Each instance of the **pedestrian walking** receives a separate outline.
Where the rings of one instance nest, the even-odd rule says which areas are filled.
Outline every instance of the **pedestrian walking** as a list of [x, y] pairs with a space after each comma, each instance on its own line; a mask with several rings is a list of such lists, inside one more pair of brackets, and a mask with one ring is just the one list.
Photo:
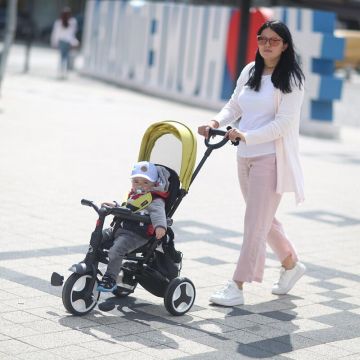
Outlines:
[[59, 49], [60, 58], [59, 67], [59, 78], [64, 79], [67, 77], [68, 70], [71, 68], [71, 50], [79, 46], [79, 42], [76, 37], [77, 27], [77, 22], [75, 18], [71, 16], [71, 10], [69, 7], [65, 7], [60, 14], [60, 18], [55, 21], [53, 27], [51, 38], [51, 45], [54, 47]]
[[279, 295], [288, 293], [305, 272], [305, 267], [299, 260], [295, 248], [287, 237], [280, 222], [276, 219], [275, 215], [283, 193], [294, 191], [297, 203], [304, 201], [303, 178], [298, 147], [300, 113], [304, 92], [304, 75], [297, 61], [291, 34], [285, 23], [277, 21], [268, 21], [261, 26], [257, 33], [258, 47], [255, 60], [244, 67], [240, 75], [235, 89], [230, 99], [222, 109], [209, 123], [198, 128], [198, 134], [209, 137], [209, 128], [218, 128], [234, 122], [240, 118], [237, 127], [228, 130], [226, 136], [232, 141], [241, 140], [237, 150], [237, 163], [239, 183], [246, 205], [243, 242], [238, 261], [232, 278], [224, 288], [214, 293], [210, 298], [210, 302], [226, 306], [240, 305], [244, 303], [243, 286], [245, 282], [262, 282], [266, 255], [266, 241], [281, 261], [280, 279], [273, 286], [272, 293]]

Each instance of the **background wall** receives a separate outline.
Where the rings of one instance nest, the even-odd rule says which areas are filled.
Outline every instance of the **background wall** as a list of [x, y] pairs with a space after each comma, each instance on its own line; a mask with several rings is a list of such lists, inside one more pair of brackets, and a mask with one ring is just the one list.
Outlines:
[[[140, 6], [135, 6], [130, 2], [89, 0], [87, 4], [83, 42], [84, 64], [83, 73], [97, 78], [169, 98], [218, 110], [232, 94], [236, 79], [235, 63], [237, 55], [239, 10], [221, 6], [199, 6], [169, 3], [144, 3]], [[279, 19], [287, 23], [293, 34], [307, 80], [306, 89], [306, 97], [302, 117], [301, 132], [328, 137], [336, 137], [339, 131], [332, 123], [333, 116], [332, 111], [333, 101], [341, 98], [342, 80], [334, 77], [334, 60], [343, 58], [344, 41], [334, 36], [335, 15], [327, 12], [290, 8], [276, 7], [252, 9], [251, 13], [247, 57], [249, 62], [253, 59], [256, 51], [256, 31], [262, 22], [269, 18]]]

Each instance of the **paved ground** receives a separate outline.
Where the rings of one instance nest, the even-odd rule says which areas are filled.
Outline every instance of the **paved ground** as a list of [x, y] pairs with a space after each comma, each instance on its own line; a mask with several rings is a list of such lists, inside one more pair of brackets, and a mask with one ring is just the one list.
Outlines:
[[[33, 55], [30, 75], [21, 75], [21, 48], [15, 48], [10, 61], [10, 70], [3, 86], [0, 111], [0, 359], [139, 359], [248, 359], [252, 358], [293, 359], [360, 359], [360, 262], [359, 257], [360, 215], [358, 182], [360, 178], [360, 128], [344, 127], [339, 142], [301, 136], [301, 148], [307, 188], [307, 201], [297, 209], [292, 196], [285, 196], [278, 213], [309, 271], [289, 295], [278, 297], [270, 294], [271, 285], [278, 275], [279, 264], [269, 250], [264, 283], [246, 286], [246, 306], [227, 308], [208, 305], [208, 296], [231, 277], [241, 244], [244, 207], [237, 184], [234, 147], [228, 146], [214, 153], [205, 165], [174, 217], [177, 247], [184, 253], [183, 274], [195, 283], [197, 293], [195, 305], [185, 317], [173, 317], [166, 312], [162, 300], [139, 288], [127, 299], [113, 301], [115, 307], [107, 312], [97, 309], [81, 319], [65, 312], [61, 299], [61, 289], [49, 286], [50, 275], [54, 270], [68, 276], [67, 267], [83, 258], [96, 217], [93, 211], [80, 205], [80, 199], [85, 197], [96, 201], [120, 199], [127, 190], [129, 167], [136, 158], [143, 132], [153, 122], [168, 119], [184, 122], [194, 129], [211, 117], [212, 112], [154, 98], [73, 75], [66, 81], [56, 80], [56, 54], [45, 49], [37, 49]], [[357, 116], [359, 107], [354, 98], [346, 98], [334, 108], [337, 116], [348, 112]], [[346, 85], [345, 93], [360, 94], [356, 78]], [[198, 160], [205, 150], [203, 143], [199, 141]]]

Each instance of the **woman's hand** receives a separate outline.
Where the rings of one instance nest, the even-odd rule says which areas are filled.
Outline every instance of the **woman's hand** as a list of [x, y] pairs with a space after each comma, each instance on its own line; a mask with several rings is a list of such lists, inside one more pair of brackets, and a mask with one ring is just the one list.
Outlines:
[[210, 128], [215, 128], [215, 129], [219, 127], [219, 123], [215, 120], [211, 120], [209, 124], [207, 125], [203, 125], [198, 127], [198, 134], [204, 136], [206, 138], [210, 137], [209, 136], [209, 132]]
[[155, 231], [155, 236], [157, 240], [158, 238], [158, 240], [165, 236], [166, 232], [166, 230], [162, 227], [160, 226], [156, 228]]
[[245, 134], [237, 129], [233, 128], [232, 127], [224, 136], [233, 142], [234, 142], [238, 139], [239, 139], [244, 142], [246, 142], [245, 139]]

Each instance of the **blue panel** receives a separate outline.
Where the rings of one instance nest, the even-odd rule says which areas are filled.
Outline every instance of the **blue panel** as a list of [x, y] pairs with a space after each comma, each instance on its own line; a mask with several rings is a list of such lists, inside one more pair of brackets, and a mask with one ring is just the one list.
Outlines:
[[320, 86], [318, 98], [320, 100], [330, 100], [339, 99], [341, 98], [342, 86], [342, 79], [337, 78], [329, 76], [322, 76], [320, 82]]
[[224, 68], [223, 85], [221, 93], [221, 100], [228, 100], [232, 94], [236, 85], [236, 82], [235, 85], [230, 75], [230, 72], [226, 64], [225, 63]]
[[297, 9], [297, 13], [296, 26], [298, 31], [301, 31], [302, 29], [302, 9], [298, 8], [300, 9]]
[[152, 50], [150, 50], [148, 56], [148, 64], [150, 68], [153, 64], [154, 60], [154, 51]]
[[336, 17], [335, 13], [315, 10], [314, 12], [313, 10], [313, 31], [318, 32], [333, 34], [335, 26]]
[[287, 8], [283, 8], [282, 18], [282, 22], [286, 24], [287, 24], [288, 15], [288, 11]]
[[331, 35], [324, 35], [323, 37], [321, 53], [322, 57], [327, 59], [340, 60], [344, 58], [345, 40], [342, 38], [337, 38]]
[[334, 71], [334, 64], [333, 60], [323, 59], [314, 59], [313, 57], [312, 62], [312, 72], [315, 73], [323, 75], [332, 75]]
[[156, 20], [152, 20], [151, 23], [151, 31], [150, 29], [151, 34], [155, 34], [156, 32], [157, 25], [157, 21]]
[[332, 120], [333, 115], [332, 102], [330, 101], [322, 101], [312, 100], [311, 103], [311, 118], [315, 120], [326, 121], [327, 121], [331, 122]]

